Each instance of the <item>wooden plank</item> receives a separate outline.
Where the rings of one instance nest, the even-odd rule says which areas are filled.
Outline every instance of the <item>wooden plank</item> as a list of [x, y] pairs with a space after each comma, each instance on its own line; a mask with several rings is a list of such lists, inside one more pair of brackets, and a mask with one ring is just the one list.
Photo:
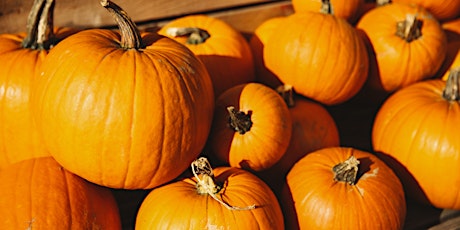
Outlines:
[[[246, 6], [254, 4], [270, 2], [275, 2], [278, 0], [226, 0], [224, 1], [214, 0], [132, 0], [120, 0], [114, 1], [124, 9], [131, 17], [135, 21], [139, 23], [154, 20], [176, 17], [187, 14], [208, 12], [226, 9], [236, 7]], [[54, 15], [56, 26], [65, 26], [81, 28], [102, 27], [113, 24], [114, 20], [110, 14], [100, 5], [99, 0], [56, 0]], [[25, 30], [27, 16], [32, 6], [33, 0], [2, 0], [0, 3], [0, 33], [10, 33], [21, 32]]]

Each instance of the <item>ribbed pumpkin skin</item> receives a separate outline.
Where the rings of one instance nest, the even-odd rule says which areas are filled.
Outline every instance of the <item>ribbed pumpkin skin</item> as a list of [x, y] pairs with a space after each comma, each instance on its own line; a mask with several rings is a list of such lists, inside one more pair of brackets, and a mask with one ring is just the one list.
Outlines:
[[162, 229], [175, 229], [179, 230], [198, 229], [268, 229], [284, 230], [284, 221], [280, 206], [276, 197], [267, 185], [261, 180], [247, 171], [242, 169], [227, 167], [219, 167], [214, 169], [214, 173], [217, 183], [221, 184], [224, 188], [216, 195], [230, 205], [243, 207], [255, 204], [257, 208], [250, 210], [230, 210], [223, 206], [208, 195], [200, 195], [195, 187], [197, 182], [195, 178], [187, 178], [153, 189], [145, 199], [141, 205], [137, 215], [135, 228], [139, 230]]
[[139, 189], [150, 188], [160, 185], [180, 175], [198, 155], [204, 146], [211, 126], [214, 100], [210, 78], [204, 66], [191, 52], [182, 45], [166, 37], [160, 37], [152, 33], [144, 33], [142, 39], [147, 48], [126, 50], [119, 47], [119, 34], [113, 31], [93, 29], [80, 32], [61, 42], [51, 50], [43, 65], [41, 77], [36, 89], [36, 100], [34, 108], [36, 119], [47, 147], [54, 158], [68, 170], [94, 183], [113, 188]]
[[311, 12], [296, 13], [289, 16], [278, 26], [265, 44], [264, 57], [267, 68], [273, 72], [285, 84], [292, 85], [295, 91], [299, 94], [327, 105], [339, 104], [346, 101], [352, 97], [360, 90], [367, 78], [369, 64], [367, 52], [364, 42], [353, 27], [343, 19], [327, 14]]
[[[450, 102], [442, 98], [442, 92], [446, 84], [443, 80], [438, 79], [418, 83], [405, 88], [392, 95], [382, 106], [378, 112], [373, 126], [372, 141], [374, 150], [392, 159], [397, 169], [405, 169], [401, 171], [395, 170], [400, 176], [408, 195], [412, 198], [421, 202], [429, 201], [433, 205], [440, 208], [460, 209], [460, 185], [459, 181], [460, 155], [460, 138], [457, 134], [460, 121], [460, 102]], [[421, 191], [425, 197], [419, 197]]]
[[[406, 205], [403, 188], [399, 180], [391, 169], [382, 161], [373, 154], [356, 149], [341, 147], [331, 147], [322, 149], [308, 154], [296, 163], [288, 174], [287, 179], [288, 188], [290, 198], [295, 208], [296, 212], [290, 215], [297, 215], [298, 224], [287, 219], [287, 229], [327, 229], [360, 229], [364, 230], [373, 229], [377, 230], [402, 229], [406, 213]], [[335, 182], [332, 169], [335, 165], [345, 161], [352, 153], [360, 162], [357, 181], [355, 185], [342, 182]], [[290, 202], [285, 202], [286, 206]]]
[[39, 230], [82, 229], [121, 229], [121, 222], [116, 201], [109, 189], [92, 184], [64, 169], [52, 157], [41, 157], [26, 160], [12, 164], [4, 168], [0, 174], [1, 183], [0, 188], [0, 226], [4, 229], [33, 229]]
[[441, 0], [443, 1], [435, 0], [392, 0], [393, 4], [394, 3], [417, 4], [423, 7], [429, 11], [439, 20], [444, 21], [448, 20], [453, 19], [456, 17], [460, 16], [460, 1], [456, 0]]
[[205, 15], [189, 15], [172, 20], [161, 28], [157, 33], [168, 36], [167, 29], [174, 27], [196, 27], [205, 30], [209, 33], [210, 37], [202, 43], [198, 44], [188, 44], [185, 37], [170, 37], [175, 40], [188, 47], [205, 65], [208, 71], [214, 86], [214, 95], [217, 97], [227, 89], [239, 84], [251, 82], [255, 80], [254, 64], [252, 52], [248, 43], [241, 33], [223, 20], [213, 17]]
[[[211, 133], [208, 142], [211, 152], [221, 161], [235, 167], [243, 168], [258, 171], [266, 169], [275, 164], [284, 154], [288, 147], [292, 133], [292, 120], [287, 106], [282, 97], [273, 89], [259, 83], [248, 83], [233, 87], [221, 94], [216, 101], [216, 105]], [[234, 106], [237, 111], [242, 111], [245, 113], [251, 112], [252, 127], [248, 132], [241, 134], [230, 128], [228, 122], [229, 118], [229, 114], [227, 110], [227, 106]]]
[[[357, 20], [360, 15], [361, 9], [364, 4], [364, 0], [350, 0], [346, 1], [340, 0], [329, 0], [332, 6], [333, 14], [339, 17], [343, 18], [352, 24]], [[319, 12], [322, 4], [322, 0], [292, 0], [292, 4], [295, 12], [305, 12], [310, 11]]]
[[[23, 48], [21, 44], [26, 36], [25, 32], [17, 34], [0, 34], [0, 63], [2, 63], [2, 68], [0, 68], [0, 115], [0, 155], [0, 169], [12, 163], [35, 157], [50, 156], [46, 150], [33, 123], [33, 118], [31, 110], [31, 94], [42, 63], [48, 52], [46, 49], [36, 49]], [[54, 32], [57, 39], [61, 39], [77, 31], [69, 28], [55, 28]]]
[[[376, 56], [378, 72], [377, 77], [384, 91], [391, 92], [417, 82], [434, 76], [439, 69], [446, 55], [446, 37], [439, 22], [429, 12], [422, 8], [415, 5], [409, 5], [398, 3], [394, 3], [374, 8], [363, 15], [357, 25], [357, 28], [364, 31], [373, 47]], [[397, 35], [397, 23], [402, 22], [406, 19], [407, 15], [416, 15], [417, 19], [422, 20], [421, 33], [421, 37], [409, 42]]]

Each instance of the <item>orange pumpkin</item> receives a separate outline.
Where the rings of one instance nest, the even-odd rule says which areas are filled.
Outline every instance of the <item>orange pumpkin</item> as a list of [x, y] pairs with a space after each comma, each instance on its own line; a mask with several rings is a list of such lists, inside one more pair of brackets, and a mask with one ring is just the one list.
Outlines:
[[327, 13], [314, 12], [292, 13], [276, 28], [265, 44], [264, 53], [264, 60], [267, 68], [275, 74], [284, 84], [291, 85], [298, 94], [327, 105], [339, 104], [348, 100], [360, 90], [366, 80], [368, 72], [368, 59], [367, 52], [364, 42], [353, 27], [343, 19]]
[[460, 68], [460, 18], [448, 21], [441, 24], [445, 32], [446, 32], [448, 44], [447, 45], [447, 52], [446, 57], [441, 68], [437, 75], [441, 77], [446, 81], [452, 69]]
[[95, 185], [65, 170], [52, 157], [37, 157], [18, 162], [5, 167], [0, 174], [0, 214], [0, 224], [3, 229], [44, 229], [48, 230], [71, 229], [121, 229], [121, 222], [118, 207], [113, 195], [109, 189]]
[[441, 21], [445, 21], [453, 19], [459, 16], [460, 16], [460, 1], [456, 0], [441, 0], [443, 1], [435, 0], [392, 0], [393, 4], [394, 3], [417, 4], [431, 12], [437, 19]]
[[212, 155], [220, 162], [226, 163], [233, 167], [243, 168], [255, 171], [260, 171], [268, 168], [274, 165], [284, 154], [288, 147], [292, 132], [292, 122], [288, 108], [282, 97], [273, 89], [259, 83], [247, 83], [232, 87], [219, 96], [216, 103], [211, 133], [208, 142], [209, 149]]
[[44, 59], [48, 53], [49, 49], [61, 40], [71, 34], [76, 32], [76, 29], [66, 28], [52, 28], [54, 4], [53, 0], [49, 1], [41, 0], [35, 2], [29, 14], [27, 25], [27, 31], [24, 33], [12, 34], [0, 34], [0, 63], [2, 63], [0, 70], [0, 112], [2, 115], [0, 121], [0, 169], [12, 163], [31, 158], [49, 155], [41, 140], [33, 122], [33, 118], [30, 106], [31, 96], [39, 70]]
[[305, 156], [294, 165], [287, 176], [287, 186], [284, 195], [284, 208], [286, 219], [286, 229], [361, 229], [365, 230], [372, 229], [403, 229], [406, 212], [406, 202], [403, 188], [400, 181], [391, 168], [373, 154], [353, 148], [338, 147], [322, 148]]
[[414, 84], [396, 92], [386, 100], [378, 112], [373, 125], [372, 140], [374, 150], [383, 156], [399, 175], [409, 196], [418, 202], [429, 203], [438, 208], [455, 209], [460, 209], [460, 185], [459, 181], [460, 155], [460, 138], [457, 134], [460, 121], [460, 78], [460, 70], [452, 71], [450, 77], [447, 82], [440, 79], [428, 80]]
[[252, 52], [247, 40], [243, 36], [240, 32], [224, 21], [220, 19], [205, 15], [189, 15], [183, 17], [177, 18], [169, 22], [160, 29], [158, 33], [172, 38], [188, 47], [206, 66], [214, 86], [214, 93], [216, 97], [227, 89], [239, 84], [251, 82], [255, 80], [254, 65]]
[[239, 229], [284, 229], [284, 218], [278, 200], [268, 186], [260, 179], [246, 170], [232, 167], [219, 167], [212, 169], [206, 158], [198, 158], [192, 165], [193, 176], [184, 178], [166, 185], [153, 189], [147, 196], [142, 203], [137, 214], [135, 229], [139, 230], [162, 229]]
[[[330, 4], [332, 8], [332, 12], [335, 16], [343, 18], [352, 24], [356, 22], [359, 17], [365, 1], [363, 0], [349, 0], [345, 1], [341, 0], [330, 0]], [[292, 5], [295, 12], [306, 12], [308, 11], [319, 12], [324, 4], [322, 3], [326, 0], [292, 0]]]
[[120, 32], [100, 29], [89, 29], [72, 35], [54, 47], [42, 65], [42, 73], [36, 89], [35, 111], [37, 123], [51, 155], [68, 170], [94, 183], [113, 188], [140, 189], [151, 188], [167, 182], [180, 175], [198, 155], [204, 146], [210, 130], [214, 106], [214, 98], [211, 81], [205, 67], [189, 49], [172, 39], [153, 33], [139, 33], [135, 25], [117, 5], [109, 1], [102, 2], [104, 7], [115, 14], [120, 27]]
[[374, 8], [363, 15], [357, 25], [357, 28], [363, 30], [370, 42], [376, 57], [378, 75], [369, 75], [380, 77], [374, 82], [380, 82], [381, 86], [376, 85], [377, 90], [380, 87], [387, 92], [391, 92], [414, 83], [434, 76], [439, 69], [446, 56], [446, 47], [447, 43], [445, 34], [436, 18], [423, 8], [415, 5], [410, 5], [398, 3], [391, 3]]

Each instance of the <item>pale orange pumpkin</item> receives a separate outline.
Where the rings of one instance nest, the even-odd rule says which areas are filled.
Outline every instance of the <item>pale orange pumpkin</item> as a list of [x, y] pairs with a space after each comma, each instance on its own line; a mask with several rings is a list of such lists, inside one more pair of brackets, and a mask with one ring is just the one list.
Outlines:
[[416, 4], [428, 10], [432, 14], [439, 20], [441, 21], [445, 21], [453, 19], [459, 16], [460, 16], [460, 1], [456, 0], [445, 0], [439, 1], [441, 0], [390, 0], [394, 3]]

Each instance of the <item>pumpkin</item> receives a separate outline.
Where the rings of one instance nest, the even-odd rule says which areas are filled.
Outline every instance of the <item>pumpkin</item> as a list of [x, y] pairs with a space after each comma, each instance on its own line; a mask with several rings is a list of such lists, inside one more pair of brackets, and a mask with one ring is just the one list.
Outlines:
[[98, 186], [89, 182], [62, 168], [53, 158], [48, 156], [28, 159], [8, 165], [0, 173], [1, 182], [0, 187], [0, 224], [3, 229], [44, 229], [48, 230], [59, 229], [121, 229], [121, 221], [116, 201], [110, 189]]
[[312, 152], [301, 159], [292, 167], [287, 176], [287, 185], [282, 202], [286, 218], [286, 229], [374, 229], [403, 229], [406, 213], [406, 202], [403, 188], [400, 181], [390, 167], [372, 153], [353, 148], [343, 147], [329, 147]]
[[448, 43], [447, 46], [447, 52], [446, 57], [441, 68], [437, 75], [439, 78], [439, 75], [442, 79], [447, 80], [451, 69], [460, 68], [460, 18], [452, 20], [442, 23], [443, 28], [446, 33]]
[[253, 171], [260, 171], [268, 168], [274, 165], [284, 154], [288, 147], [292, 132], [292, 122], [288, 107], [281, 96], [273, 89], [260, 83], [247, 83], [232, 87], [219, 96], [216, 101], [213, 123], [207, 145], [210, 153], [210, 159], [235, 167], [242, 168]]
[[52, 27], [53, 21], [54, 0], [37, 0], [30, 11], [27, 23], [27, 31], [23, 33], [11, 34], [0, 34], [0, 63], [2, 63], [0, 70], [0, 110], [2, 115], [0, 119], [0, 169], [12, 163], [31, 158], [49, 155], [41, 140], [34, 124], [31, 109], [31, 96], [40, 67], [49, 50], [54, 45], [64, 38], [77, 31], [75, 29], [64, 27]]
[[280, 24], [281, 24], [285, 16], [277, 16], [266, 20], [258, 26], [254, 31], [253, 35], [250, 37], [249, 44], [251, 48], [254, 59], [255, 70], [256, 76], [256, 81], [260, 83], [264, 84], [274, 89], [283, 84], [282, 83], [277, 76], [268, 69], [265, 64], [263, 57], [264, 48], [265, 44], [269, 37], [272, 33], [274, 28]]
[[460, 121], [460, 98], [459, 81], [460, 71], [451, 71], [449, 79], [445, 81], [438, 79], [428, 80], [411, 85], [396, 92], [387, 99], [381, 107], [377, 114], [373, 125], [372, 140], [374, 151], [382, 155], [398, 174], [401, 179], [410, 198], [420, 203], [429, 204], [439, 208], [452, 209], [460, 209], [460, 187], [458, 171], [460, 167], [460, 138], [457, 134]]
[[205, 67], [189, 49], [172, 39], [153, 33], [140, 33], [127, 14], [113, 2], [103, 0], [102, 5], [116, 16], [120, 31], [97, 29], [88, 29], [70, 36], [54, 47], [50, 52], [42, 66], [41, 78], [37, 84], [34, 107], [37, 123], [45, 143], [53, 157], [68, 170], [94, 183], [112, 188], [141, 189], [153, 188], [169, 181], [180, 175], [199, 154], [206, 142], [212, 121], [214, 98], [211, 81]]
[[284, 99], [288, 106], [292, 121], [292, 134], [288, 148], [280, 160], [274, 165], [266, 170], [256, 173], [270, 185], [275, 192], [281, 191], [283, 185], [287, 174], [293, 165], [304, 156], [311, 152], [327, 147], [340, 146], [339, 130], [334, 119], [325, 107], [318, 103], [298, 95], [294, 91], [289, 85], [284, 85], [277, 88], [277, 90]]
[[460, 1], [456, 0], [441, 0], [443, 1], [435, 0], [392, 0], [393, 4], [394, 3], [417, 4], [426, 9], [432, 14], [439, 20], [441, 21], [445, 21], [453, 19], [459, 16], [460, 16]]
[[141, 230], [148, 229], [263, 229], [284, 229], [284, 221], [282, 211], [277, 199], [268, 186], [260, 178], [245, 170], [233, 167], [218, 167], [213, 169], [206, 158], [200, 157], [191, 164], [193, 176], [187, 176], [171, 183], [153, 189], [147, 196], [142, 203], [137, 214], [135, 225], [135, 229]]
[[224, 21], [213, 16], [201, 15], [190, 15], [177, 18], [162, 26], [158, 33], [169, 37], [185, 45], [203, 62], [207, 69], [211, 78], [214, 88], [214, 96], [218, 96], [227, 89], [239, 84], [251, 82], [255, 80], [254, 65], [252, 52], [247, 40], [243, 36], [240, 32]]
[[264, 60], [267, 68], [275, 74], [284, 84], [291, 85], [298, 94], [327, 105], [333, 105], [343, 103], [355, 95], [361, 88], [366, 80], [368, 71], [368, 57], [364, 42], [353, 27], [346, 21], [327, 12], [306, 12], [290, 14], [280, 25], [276, 27], [264, 46]]
[[[365, 1], [363, 0], [350, 0], [346, 1], [340, 0], [326, 0], [331, 2], [329, 3], [332, 7], [332, 13], [338, 17], [343, 18], [352, 24], [356, 22], [359, 17]], [[292, 0], [292, 5], [295, 12], [303, 12], [310, 11], [319, 12], [325, 0]]]
[[446, 47], [447, 43], [445, 34], [437, 19], [433, 17], [430, 13], [420, 6], [397, 3], [390, 3], [374, 8], [363, 15], [357, 25], [357, 28], [362, 30], [368, 38], [371, 44], [376, 57], [378, 75], [369, 75], [380, 77], [374, 82], [380, 82], [380, 86], [382, 90], [388, 92], [393, 92], [414, 83], [434, 76], [441, 66], [446, 56]]

